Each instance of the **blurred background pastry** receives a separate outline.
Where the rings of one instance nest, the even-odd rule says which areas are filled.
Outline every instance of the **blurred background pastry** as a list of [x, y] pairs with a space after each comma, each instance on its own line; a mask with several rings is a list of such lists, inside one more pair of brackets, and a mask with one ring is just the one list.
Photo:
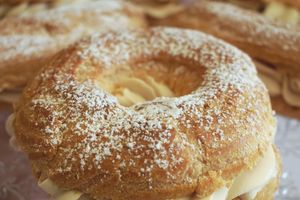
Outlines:
[[300, 1], [298, 0], [292, 1], [294, 0], [252, 0], [254, 1], [248, 0], [218, 0], [221, 1], [226, 2], [245, 8], [258, 12], [262, 14], [268, 18], [273, 20], [277, 20], [285, 22], [291, 24], [299, 24], [300, 22]]
[[130, 0], [128, 1], [132, 2], [141, 8], [149, 18], [147, 19], [150, 20], [153, 18], [158, 18], [158, 19], [167, 17], [168, 16], [183, 10], [184, 7], [186, 3], [194, 0], [144, 0]]
[[[20, 90], [46, 62], [50, 60], [54, 54], [81, 38], [96, 32], [106, 31], [116, 29], [139, 28], [147, 26], [144, 20], [144, 16], [140, 9], [126, 2], [118, 1], [101, 0], [87, 3], [83, 2], [79, 3], [69, 4], [48, 9], [40, 9], [35, 13], [30, 10], [34, 7], [28, 6], [29, 10], [20, 11], [20, 15], [16, 16], [7, 16], [0, 21], [0, 92], [6, 91], [10, 91]], [[9, 99], [5, 95], [4, 99]]]
[[235, 45], [251, 55], [256, 63], [261, 76], [269, 90], [272, 98], [274, 109], [280, 113], [300, 119], [300, 43], [299, 7], [291, 7], [292, 4], [285, 4], [281, 2], [245, 1], [234, 0], [234, 1], [219, 2], [215, 1], [195, 1], [194, 3], [186, 5], [184, 10], [163, 19], [159, 19], [152, 21], [156, 25], [170, 25], [174, 26], [201, 30], [221, 38]]
[[35, 13], [44, 11], [68, 4], [72, 4], [82, 2], [90, 2], [93, 0], [42, 0], [0, 0], [0, 18], [6, 17], [9, 16], [17, 16], [25, 14], [33, 14]]

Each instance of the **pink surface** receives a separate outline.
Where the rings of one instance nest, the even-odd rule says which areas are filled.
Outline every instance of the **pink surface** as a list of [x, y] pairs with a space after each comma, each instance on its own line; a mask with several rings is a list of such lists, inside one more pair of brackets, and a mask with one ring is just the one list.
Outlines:
[[[0, 103], [0, 200], [49, 200], [46, 194], [37, 187], [36, 181], [32, 175], [27, 158], [21, 152], [17, 152], [9, 146], [9, 138], [4, 129], [4, 123], [6, 119], [11, 111], [8, 106], [5, 106]], [[283, 161], [284, 169], [280, 188], [276, 195], [276, 200], [296, 200], [300, 199], [300, 173], [299, 169], [300, 165], [300, 121], [289, 119], [281, 116], [277, 116], [278, 122], [278, 129], [276, 138], [276, 142], [280, 149]]]

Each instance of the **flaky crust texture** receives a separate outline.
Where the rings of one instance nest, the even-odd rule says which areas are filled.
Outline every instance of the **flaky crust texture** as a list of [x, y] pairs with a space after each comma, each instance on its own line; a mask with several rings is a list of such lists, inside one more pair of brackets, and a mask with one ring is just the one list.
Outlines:
[[91, 34], [95, 32], [112, 30], [117, 28], [122, 29], [144, 27], [146, 23], [140, 10], [130, 4], [119, 1], [114, 1], [104, 0], [102, 1], [69, 5], [64, 6], [32, 15], [28, 15], [20, 17], [8, 17], [0, 21], [0, 91], [4, 89], [12, 89], [19, 86], [23, 86], [33, 75], [42, 66], [52, 58], [54, 54], [84, 36]]
[[225, 3], [212, 1], [203, 1], [199, 1], [186, 7], [185, 10], [166, 19], [159, 21], [158, 24], [163, 25], [167, 24], [175, 26], [200, 30], [209, 33], [225, 40], [235, 45], [243, 50], [256, 59], [261, 60], [279, 67], [284, 71], [292, 71], [291, 74], [295, 71], [299, 71], [300, 59], [300, 27], [288, 25], [276, 22], [270, 20], [258, 13], [243, 9], [233, 5]]
[[[237, 49], [217, 39], [199, 32], [169, 28], [154, 28], [147, 31], [137, 31], [117, 32], [104, 35], [95, 35], [61, 52], [26, 88], [15, 112], [14, 126], [18, 143], [28, 155], [37, 177], [47, 177], [63, 188], [77, 190], [99, 199], [168, 199], [190, 195], [196, 192], [203, 197], [207, 196], [230, 182], [243, 171], [251, 169], [262, 157], [267, 148], [272, 142], [275, 125], [267, 90], [257, 76], [257, 72], [249, 57]], [[174, 62], [184, 63], [190, 68], [203, 68], [205, 72], [201, 85], [192, 94], [171, 98], [158, 98], [151, 101], [129, 107], [121, 106], [113, 96], [101, 89], [97, 83], [97, 77], [108, 70], [119, 69], [130, 66], [131, 71], [139, 63], [150, 60], [165, 60], [170, 68]]]

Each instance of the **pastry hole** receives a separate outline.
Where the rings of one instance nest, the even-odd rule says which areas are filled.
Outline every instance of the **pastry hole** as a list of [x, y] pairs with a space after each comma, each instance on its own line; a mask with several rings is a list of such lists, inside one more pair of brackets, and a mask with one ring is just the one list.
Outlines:
[[146, 101], [150, 101], [156, 98], [157, 97], [165, 96], [166, 97], [172, 97], [175, 95], [174, 94], [169, 87], [162, 83], [157, 81], [152, 77], [151, 76], [147, 76], [143, 79], [135, 77], [130, 77], [120, 78], [120, 82], [118, 84], [119, 89], [118, 87], [119, 92], [115, 95], [119, 101], [119, 103], [125, 106], [130, 106], [134, 104], [141, 103]]
[[161, 61], [147, 61], [149, 62], [135, 63], [132, 67], [128, 66], [116, 67], [112, 70], [106, 70], [102, 72], [97, 79], [99, 86], [107, 91], [117, 98], [120, 104], [124, 106], [132, 106], [132, 105], [152, 100], [159, 97], [176, 97], [188, 94], [198, 88], [202, 81], [202, 76], [204, 73], [204, 68], [200, 67], [194, 68], [185, 63], [172, 63], [172, 67], [169, 67], [170, 63]]

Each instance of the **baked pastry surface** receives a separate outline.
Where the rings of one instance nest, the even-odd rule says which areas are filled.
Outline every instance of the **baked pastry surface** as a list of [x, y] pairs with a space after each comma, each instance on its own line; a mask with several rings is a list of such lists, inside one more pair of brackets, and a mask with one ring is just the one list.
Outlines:
[[10, 90], [25, 85], [28, 80], [47, 62], [51, 59], [54, 54], [79, 39], [95, 32], [112, 30], [117, 28], [121, 29], [141, 27], [145, 27], [145, 22], [143, 19], [143, 14], [135, 6], [119, 1], [113, 1], [106, 0], [97, 2], [68, 5], [43, 12], [16, 17], [8, 17], [0, 21], [0, 90]]
[[[20, 101], [16, 108], [13, 123], [17, 143], [29, 157], [36, 177], [41, 181], [50, 180], [63, 190], [74, 190], [86, 194], [91, 198], [106, 199], [162, 199], [191, 198], [196, 195], [201, 200], [223, 187], [229, 187], [237, 177], [246, 171], [253, 169], [270, 149], [275, 131], [275, 123], [267, 90], [258, 77], [254, 66], [249, 57], [234, 47], [212, 37], [199, 32], [169, 28], [154, 28], [146, 31], [129, 31], [95, 35], [78, 43], [59, 53], [34, 79], [26, 88]], [[176, 97], [164, 97], [152, 99], [150, 92], [142, 93], [148, 88], [144, 85], [141, 91], [135, 88], [139, 77], [150, 76], [159, 83], [165, 83]], [[137, 91], [148, 101], [126, 106], [120, 104], [119, 91], [123, 84], [132, 90]], [[180, 73], [185, 70], [190, 73]]]

